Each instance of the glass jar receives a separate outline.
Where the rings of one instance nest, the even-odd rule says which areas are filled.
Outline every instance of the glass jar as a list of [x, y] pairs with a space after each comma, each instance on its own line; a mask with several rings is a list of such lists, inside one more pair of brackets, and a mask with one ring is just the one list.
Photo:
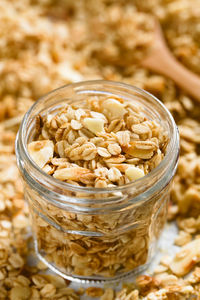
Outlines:
[[[140, 271], [147, 267], [155, 253], [158, 239], [166, 220], [168, 202], [170, 195], [170, 185], [176, 170], [179, 150], [179, 137], [177, 127], [170, 113], [160, 101], [150, 94], [138, 88], [121, 83], [100, 80], [87, 82], [76, 83], [64, 86], [49, 93], [36, 102], [25, 115], [20, 127], [16, 140], [16, 148], [17, 162], [24, 181], [25, 200], [28, 199], [34, 237], [35, 250], [39, 258], [51, 269], [65, 278], [71, 280], [84, 282], [90, 280], [116, 280], [132, 273]], [[146, 176], [136, 181], [118, 187], [100, 188], [90, 188], [77, 186], [62, 182], [45, 173], [33, 162], [27, 150], [27, 144], [32, 140], [35, 126], [36, 115], [43, 115], [48, 112], [55, 113], [65, 103], [75, 103], [81, 106], [85, 99], [104, 96], [116, 96], [121, 97], [126, 101], [132, 101], [143, 106], [147, 117], [158, 121], [168, 133], [169, 139], [165, 157], [158, 166]]]

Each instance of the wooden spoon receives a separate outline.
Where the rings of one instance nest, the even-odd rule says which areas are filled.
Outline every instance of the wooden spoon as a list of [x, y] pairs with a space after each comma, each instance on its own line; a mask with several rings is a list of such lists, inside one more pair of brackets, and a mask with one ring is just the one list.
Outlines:
[[165, 42], [161, 27], [159, 22], [155, 19], [155, 24], [154, 39], [152, 43], [152, 47], [149, 52], [146, 58], [142, 61], [141, 65], [146, 68], [157, 72], [162, 74], [170, 78], [175, 81], [175, 83], [196, 100], [200, 103], [200, 77], [196, 75], [183, 66], [182, 64], [178, 62], [170, 51]]

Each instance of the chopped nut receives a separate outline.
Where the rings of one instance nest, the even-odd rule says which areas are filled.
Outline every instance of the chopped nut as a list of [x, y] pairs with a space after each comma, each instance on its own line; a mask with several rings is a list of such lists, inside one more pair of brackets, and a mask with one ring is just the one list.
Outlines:
[[177, 236], [175, 240], [175, 244], [178, 246], [182, 246], [188, 243], [192, 240], [192, 236], [188, 233], [184, 231], [180, 231], [179, 235]]
[[124, 105], [122, 104], [118, 101], [114, 99], [109, 99], [105, 101], [104, 100], [103, 107], [103, 112], [109, 120], [120, 118], [118, 119], [123, 118], [123, 117], [126, 112], [125, 108], [124, 110]]
[[49, 162], [52, 157], [53, 159], [54, 146], [53, 142], [49, 140], [46, 140], [42, 141], [38, 141], [29, 143], [28, 148], [29, 153], [31, 157], [34, 161], [40, 168], [44, 167], [45, 164]]
[[137, 167], [133, 166], [129, 166], [125, 171], [126, 176], [130, 179], [129, 180], [133, 181], [143, 177], [145, 175], [144, 172], [144, 171]]
[[83, 121], [83, 122], [87, 129], [88, 129], [95, 134], [98, 133], [103, 132], [104, 130], [104, 121], [103, 119], [93, 118], [85, 118]]
[[184, 246], [185, 247], [182, 247], [181, 251], [176, 254], [170, 265], [170, 268], [175, 275], [181, 276], [186, 274], [191, 270], [194, 265], [200, 261], [200, 239], [199, 239], [192, 241]]

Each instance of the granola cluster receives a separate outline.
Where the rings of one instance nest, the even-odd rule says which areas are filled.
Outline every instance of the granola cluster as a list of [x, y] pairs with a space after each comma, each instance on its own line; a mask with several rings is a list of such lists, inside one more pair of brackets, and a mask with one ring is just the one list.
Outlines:
[[103, 188], [116, 186], [125, 184], [143, 177], [159, 164], [163, 158], [168, 141], [167, 133], [161, 125], [155, 120], [151, 120], [147, 118], [140, 107], [133, 103], [124, 101], [123, 99], [107, 98], [97, 99], [88, 99], [85, 104], [81, 107], [75, 104], [67, 105], [54, 115], [47, 112], [44, 116], [37, 116], [35, 127], [36, 135], [33, 141], [28, 144], [28, 150], [31, 157], [39, 167], [55, 178], [66, 182], [72, 184], [90, 187]]
[[[171, 50], [177, 58], [191, 70], [200, 75], [199, 20], [199, 0], [154, 0], [116, 1], [104, 0], [70, 1], [36, 0], [7, 1], [1, 0], [0, 5], [0, 111], [0, 258], [0, 298], [15, 300], [28, 299], [32, 300], [43, 299], [75, 300], [85, 293], [85, 298], [99, 296], [102, 300], [181, 299], [198, 299], [200, 286], [199, 252], [200, 214], [199, 204], [200, 190], [199, 183], [200, 107], [168, 78], [148, 71], [140, 66], [139, 61], [150, 47], [152, 27], [152, 17], [156, 16], [160, 20], [165, 37]], [[73, 290], [62, 277], [45, 275], [45, 266], [41, 264], [29, 265], [29, 257], [33, 255], [32, 246], [27, 246], [31, 239], [27, 233], [29, 211], [24, 201], [23, 191], [15, 161], [14, 142], [17, 130], [23, 115], [38, 97], [55, 88], [67, 83], [90, 78], [94, 79], [101, 78], [126, 82], [147, 90], [162, 100], [174, 116], [180, 130], [181, 142], [181, 157], [172, 194], [173, 203], [169, 205], [168, 219], [176, 221], [179, 232], [174, 242], [180, 247], [180, 255], [167, 257], [163, 254], [159, 265], [152, 276], [141, 275], [134, 284], [124, 284], [121, 291], [116, 292], [111, 288], [102, 289], [96, 288]], [[187, 277], [174, 273], [174, 259], [176, 265]]]

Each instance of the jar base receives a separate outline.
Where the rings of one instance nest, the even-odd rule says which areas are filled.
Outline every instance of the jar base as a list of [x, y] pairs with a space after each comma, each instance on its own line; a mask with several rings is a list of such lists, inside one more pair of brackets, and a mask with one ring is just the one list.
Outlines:
[[89, 277], [83, 276], [69, 275], [61, 271], [51, 263], [46, 260], [40, 253], [38, 250], [37, 242], [38, 241], [34, 240], [34, 245], [36, 254], [39, 260], [43, 262], [50, 270], [67, 280], [81, 284], [91, 284], [100, 285], [107, 282], [112, 283], [116, 283], [121, 281], [125, 279], [128, 279], [137, 275], [145, 270], [149, 267], [150, 263], [146, 263], [143, 265], [139, 266], [133, 270], [113, 277], [108, 278], [110, 277], [91, 276], [93, 277], [87, 276]]

